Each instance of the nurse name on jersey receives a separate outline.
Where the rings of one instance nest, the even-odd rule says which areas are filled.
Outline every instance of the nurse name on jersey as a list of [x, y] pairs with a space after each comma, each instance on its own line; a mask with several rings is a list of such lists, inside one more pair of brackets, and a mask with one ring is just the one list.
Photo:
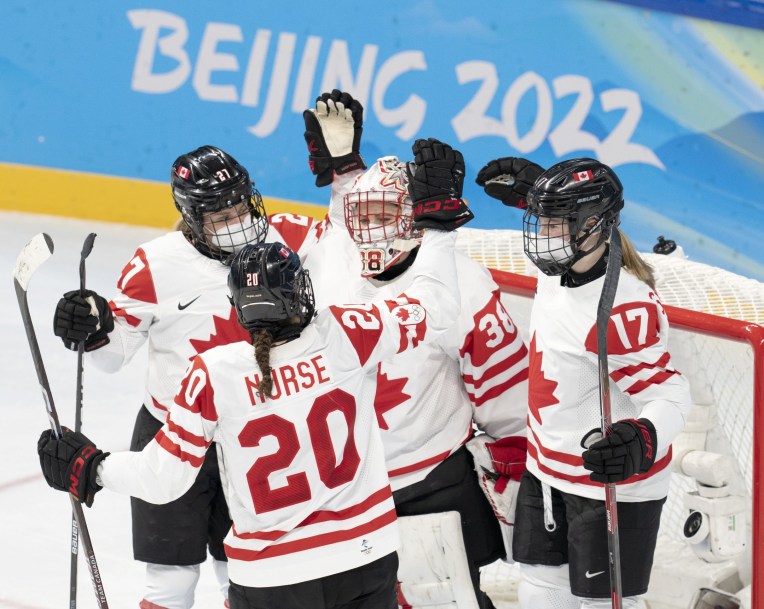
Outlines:
[[[323, 355], [319, 354], [312, 357], [276, 367], [272, 369], [273, 390], [269, 400], [275, 401], [285, 396], [290, 397], [304, 390], [328, 383], [332, 380], [324, 363]], [[265, 400], [261, 398], [257, 391], [261, 378], [260, 373], [254, 373], [244, 379], [252, 406], [265, 404]]]

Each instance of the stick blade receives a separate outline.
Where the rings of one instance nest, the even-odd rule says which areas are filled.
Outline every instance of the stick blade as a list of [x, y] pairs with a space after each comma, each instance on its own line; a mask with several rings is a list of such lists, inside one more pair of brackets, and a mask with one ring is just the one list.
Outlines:
[[93, 247], [94, 241], [97, 235], [96, 233], [90, 233], [86, 238], [83, 244], [83, 247], [81, 253], [81, 258], [84, 259], [88, 257], [91, 252]]
[[43, 263], [52, 255], [54, 248], [53, 241], [49, 235], [45, 233], [39, 233], [32, 238], [24, 247], [18, 256], [14, 270], [14, 279], [24, 291], [27, 291], [28, 286], [32, 276], [42, 263]]

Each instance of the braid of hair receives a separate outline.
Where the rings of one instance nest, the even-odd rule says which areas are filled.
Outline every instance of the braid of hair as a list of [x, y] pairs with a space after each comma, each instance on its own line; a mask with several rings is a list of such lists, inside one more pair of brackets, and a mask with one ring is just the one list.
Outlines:
[[273, 379], [271, 374], [270, 359], [270, 353], [273, 340], [273, 335], [267, 330], [252, 331], [252, 338], [255, 350], [255, 356], [256, 362], [262, 374], [262, 378], [257, 388], [260, 399], [266, 399], [271, 396], [273, 385]]

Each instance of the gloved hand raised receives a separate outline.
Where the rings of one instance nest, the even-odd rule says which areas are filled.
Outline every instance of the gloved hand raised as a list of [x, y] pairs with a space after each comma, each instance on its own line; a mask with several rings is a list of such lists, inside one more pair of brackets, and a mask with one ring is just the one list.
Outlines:
[[450, 146], [435, 139], [417, 139], [413, 145], [414, 163], [407, 164], [408, 182], [408, 189], [413, 205], [413, 218], [414, 228], [418, 230], [429, 228], [446, 231], [453, 231], [475, 217], [461, 198], [464, 178], [465, 168], [462, 154]]
[[330, 93], [324, 93], [317, 98], [315, 109], [304, 110], [303, 115], [306, 130], [304, 136], [309, 150], [309, 163], [311, 171], [316, 176], [316, 186], [325, 186], [331, 184], [335, 173], [341, 175], [357, 169], [365, 169], [366, 166], [360, 154], [360, 146], [363, 118], [363, 108], [359, 101], [352, 98], [350, 94], [335, 89]]
[[484, 188], [486, 194], [501, 201], [505, 205], [522, 209], [527, 206], [526, 198], [529, 190], [535, 181], [544, 171], [542, 167], [527, 159], [512, 157], [505, 157], [490, 161], [478, 172], [476, 183]]
[[71, 493], [79, 502], [84, 503], [89, 507], [93, 504], [94, 494], [102, 488], [96, 481], [98, 464], [110, 454], [100, 450], [82, 433], [64, 429], [62, 437], [57, 439], [49, 429], [42, 432], [37, 447], [41, 468], [46, 482], [54, 489]]
[[108, 333], [114, 329], [113, 315], [106, 300], [95, 292], [86, 289], [84, 299], [78, 289], [64, 294], [57, 304], [54, 316], [54, 334], [61, 338], [66, 348], [77, 351], [79, 341], [85, 341], [85, 351], [93, 351], [109, 343]]
[[622, 420], [612, 424], [612, 434], [603, 438], [600, 428], [591, 429], [582, 439], [581, 446], [586, 449], [582, 455], [585, 469], [591, 471], [590, 478], [594, 482], [614, 483], [626, 480], [637, 474], [648, 472], [654, 463], [657, 446], [657, 433], [652, 422], [643, 418]]

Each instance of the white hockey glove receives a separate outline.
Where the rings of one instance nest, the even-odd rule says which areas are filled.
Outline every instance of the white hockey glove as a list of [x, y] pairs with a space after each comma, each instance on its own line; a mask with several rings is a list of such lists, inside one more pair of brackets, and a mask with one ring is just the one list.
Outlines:
[[470, 440], [466, 446], [473, 456], [477, 475], [482, 489], [492, 507], [499, 522], [506, 551], [506, 561], [512, 564], [512, 539], [517, 496], [520, 484], [520, 479], [525, 469], [527, 446], [526, 438], [517, 436], [496, 440], [484, 434]]
[[316, 99], [316, 108], [303, 111], [306, 130], [304, 134], [309, 153], [309, 163], [311, 171], [316, 177], [316, 186], [325, 186], [332, 183], [335, 173], [341, 175], [357, 169], [365, 169], [366, 166], [360, 154], [360, 146], [363, 118], [363, 106], [347, 93], [336, 89], [329, 93], [324, 93]]

